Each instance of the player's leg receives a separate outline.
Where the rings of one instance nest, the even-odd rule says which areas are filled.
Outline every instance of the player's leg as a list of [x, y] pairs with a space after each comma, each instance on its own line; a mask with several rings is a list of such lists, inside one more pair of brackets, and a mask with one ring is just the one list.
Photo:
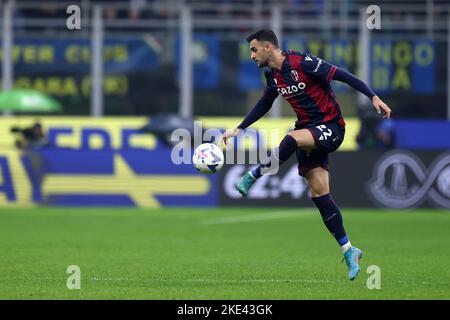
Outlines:
[[311, 198], [319, 210], [325, 225], [329, 231], [340, 245], [344, 255], [349, 271], [348, 275], [350, 280], [354, 280], [360, 271], [359, 260], [362, 256], [362, 252], [357, 248], [352, 246], [344, 228], [342, 215], [340, 210], [333, 199], [330, 194], [329, 181], [329, 174], [325, 167], [327, 167], [328, 161], [328, 155], [316, 155], [317, 160], [311, 158], [310, 162], [316, 161], [316, 165], [321, 165], [306, 171], [304, 175], [309, 185], [311, 194]]
[[263, 175], [273, 171], [289, 159], [292, 154], [299, 148], [309, 153], [312, 149], [316, 148], [315, 140], [310, 130], [306, 129], [301, 129], [299, 130], [295, 130], [288, 133], [281, 142], [277, 150], [268, 162], [258, 165], [252, 172], [253, 177], [257, 179]]
[[304, 174], [309, 186], [311, 194], [311, 199], [319, 210], [323, 220], [327, 228], [342, 248], [343, 252], [346, 252], [351, 246], [347, 236], [343, 225], [343, 221], [341, 213], [330, 194], [329, 183], [329, 172], [324, 168], [319, 166], [309, 170]]
[[315, 148], [315, 140], [309, 129], [301, 129], [299, 130], [291, 131], [284, 137], [279, 146], [268, 161], [259, 165], [253, 170], [244, 175], [236, 186], [236, 188], [242, 195], [246, 196], [250, 188], [256, 180], [265, 174], [272, 172], [278, 169], [278, 167], [288, 160], [293, 153], [300, 148], [308, 152]]

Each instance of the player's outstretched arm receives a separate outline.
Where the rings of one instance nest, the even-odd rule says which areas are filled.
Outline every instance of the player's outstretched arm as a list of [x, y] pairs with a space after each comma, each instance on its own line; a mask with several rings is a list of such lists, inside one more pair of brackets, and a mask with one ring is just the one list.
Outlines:
[[371, 89], [361, 80], [356, 77], [352, 74], [342, 69], [337, 68], [332, 79], [344, 82], [369, 97], [372, 101], [374, 107], [379, 114], [383, 113], [383, 118], [390, 119], [391, 110], [375, 93], [372, 89]]
[[254, 107], [248, 114], [238, 127], [233, 129], [229, 129], [224, 132], [222, 136], [222, 141], [225, 146], [228, 144], [229, 139], [238, 135], [244, 130], [263, 116], [270, 110], [274, 101], [278, 95], [277, 91], [271, 90], [265, 90], [265, 93]]

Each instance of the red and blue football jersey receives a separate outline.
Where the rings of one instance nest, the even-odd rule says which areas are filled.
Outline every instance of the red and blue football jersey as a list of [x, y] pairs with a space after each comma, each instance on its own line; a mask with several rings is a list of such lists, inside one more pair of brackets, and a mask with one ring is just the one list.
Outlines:
[[265, 89], [265, 95], [272, 96], [281, 94], [291, 105], [297, 116], [296, 128], [307, 128], [329, 122], [338, 121], [341, 125], [345, 125], [340, 109], [339, 105], [330, 84], [337, 67], [321, 59], [308, 54], [289, 50], [284, 52], [286, 57], [282, 65], [281, 70], [277, 70], [266, 68], [264, 73], [266, 77], [267, 85]]

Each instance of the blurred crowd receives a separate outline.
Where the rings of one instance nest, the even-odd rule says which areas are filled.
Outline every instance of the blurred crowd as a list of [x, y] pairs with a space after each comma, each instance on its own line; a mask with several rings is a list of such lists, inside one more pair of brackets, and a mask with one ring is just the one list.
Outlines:
[[[77, 2], [82, 6], [91, 7], [96, 4], [103, 5], [103, 15], [106, 22], [118, 19], [132, 21], [151, 19], [162, 19], [170, 17], [174, 13], [169, 9], [181, 4], [185, 3], [196, 7], [196, 15], [223, 18], [262, 18], [271, 16], [271, 5], [279, 3], [289, 6], [293, 9], [284, 12], [289, 15], [308, 18], [321, 16], [325, 14], [338, 17], [344, 19], [350, 15], [359, 14], [358, 8], [370, 6], [373, 1], [365, 0], [286, 0], [281, 1], [269, 0], [217, 0], [213, 2], [204, 0], [120, 0], [116, 1], [108, 0], [83, 0]], [[22, 21], [31, 18], [39, 18], [46, 19], [67, 17], [66, 7], [57, 0], [46, 0], [34, 8], [20, 5], [20, 2], [16, 1], [15, 18]], [[414, 9], [402, 6], [397, 9], [388, 10], [389, 20], [399, 20], [414, 23], [417, 17], [427, 15], [427, 2], [422, 1], [423, 9], [418, 8]], [[442, 17], [448, 14], [441, 2], [445, 0], [433, 0], [433, 18]], [[161, 5], [151, 8], [155, 4]], [[16, 22], [16, 26], [22, 24]]]
[[[122, 0], [118, 1], [106, 0], [85, 0], [80, 3], [91, 5], [100, 4], [104, 4], [104, 18], [112, 20], [117, 19], [128, 19], [133, 20], [163, 17], [167, 15], [167, 11], [163, 9], [159, 10], [145, 10], [147, 6], [155, 3], [168, 4], [168, 6], [184, 3], [193, 5], [202, 4], [207, 4], [210, 2], [203, 0], [188, 0], [184, 1], [174, 0], [163, 1], [159, 0]], [[29, 8], [18, 8], [16, 15], [25, 18], [51, 18], [64, 17], [66, 14], [66, 9], [62, 6], [57, 4], [58, 0], [47, 0], [40, 5], [38, 10]], [[218, 5], [218, 10], [208, 12], [207, 8], [204, 13], [218, 13], [219, 15], [237, 17], [242, 15], [242, 10], [238, 10], [240, 5], [247, 5], [257, 8], [276, 3], [278, 1], [256, 0], [218, 0], [213, 3]], [[291, 0], [282, 2], [295, 7], [304, 7], [308, 9], [303, 14], [320, 14], [324, 12], [326, 0]], [[339, 2], [345, 2], [352, 3], [354, 0], [340, 0]], [[117, 6], [107, 6], [113, 4], [124, 4]], [[51, 5], [52, 1], [56, 5]]]
[[[165, 3], [171, 5], [175, 5], [184, 1], [172, 0], [165, 1], [155, 0], [123, 0], [119, 1], [103, 0], [83, 0], [81, 4], [95, 5], [96, 4], [104, 4], [104, 17], [107, 19], [129, 19], [133, 20], [140, 19], [146, 19], [156, 17], [162, 17], [168, 13], [164, 10], [146, 10], [145, 7], [155, 3]], [[218, 0], [213, 3], [218, 6], [216, 11], [213, 6], [209, 9], [205, 9], [204, 14], [217, 13], [223, 16], [235, 17], [242, 16], [244, 11], [239, 9], [241, 5], [246, 5], [262, 9], [266, 6], [277, 2], [278, 1], [256, 0]], [[18, 7], [16, 15], [25, 18], [51, 18], [64, 17], [66, 14], [66, 9], [62, 6], [57, 4], [58, 0], [46, 0], [39, 7], [39, 9], [23, 8]], [[307, 15], [320, 15], [326, 10], [326, 0], [290, 0], [281, 2], [292, 6], [302, 14]], [[344, 4], [351, 5], [355, 5], [355, 0], [341, 0], [333, 2], [328, 2], [331, 7], [339, 8]], [[195, 5], [208, 3], [208, 1], [200, 0], [188, 0], [184, 3]], [[125, 6], [107, 6], [112, 3], [116, 4], [121, 3]], [[52, 1], [56, 5], [51, 5]], [[302, 8], [306, 9], [302, 12]]]

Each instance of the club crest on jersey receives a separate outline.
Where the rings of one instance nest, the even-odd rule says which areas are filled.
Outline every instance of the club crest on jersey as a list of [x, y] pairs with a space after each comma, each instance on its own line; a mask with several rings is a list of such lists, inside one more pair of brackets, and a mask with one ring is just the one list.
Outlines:
[[296, 70], [292, 70], [291, 73], [291, 77], [294, 81], [298, 81], [299, 77], [298, 78], [298, 74]]

